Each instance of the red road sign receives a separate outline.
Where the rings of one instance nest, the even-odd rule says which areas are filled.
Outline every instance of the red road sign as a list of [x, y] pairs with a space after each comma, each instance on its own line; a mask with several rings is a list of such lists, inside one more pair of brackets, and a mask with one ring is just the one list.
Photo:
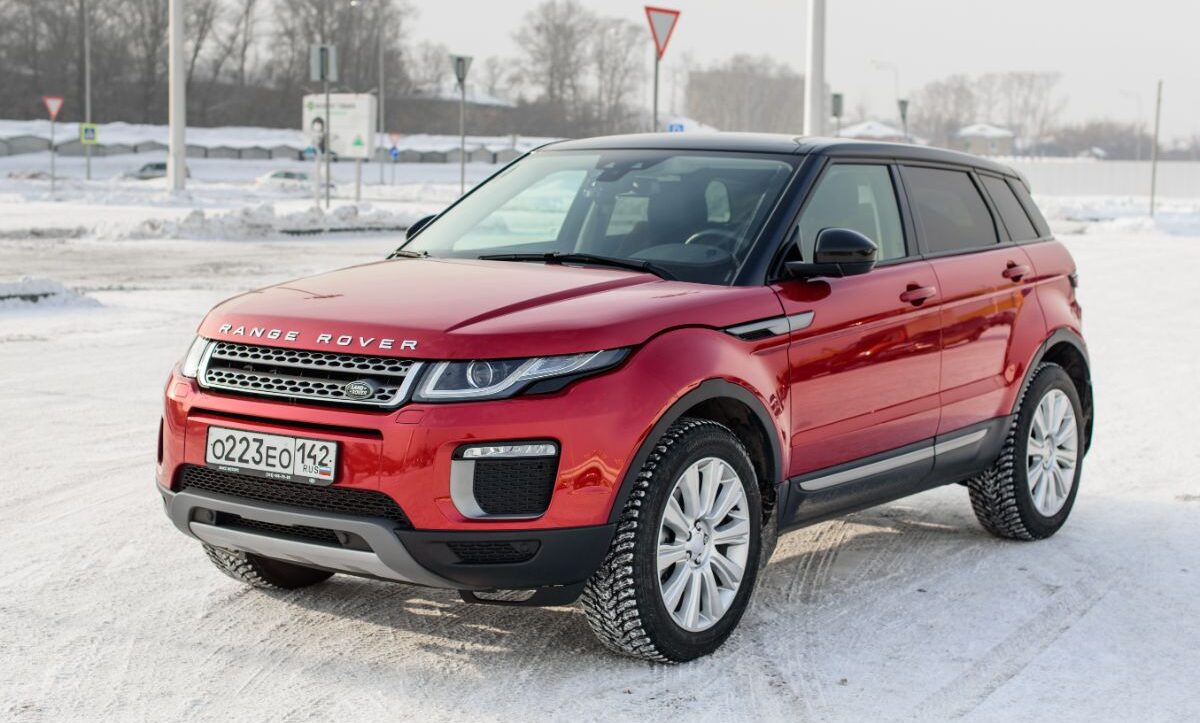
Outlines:
[[669, 41], [680, 15], [681, 11], [650, 6], [645, 6], [645, 10], [655, 44], [658, 58], [662, 58], [666, 50]]
[[51, 120], [55, 120], [62, 107], [64, 102], [64, 98], [60, 96], [43, 96], [42, 99], [47, 110]]

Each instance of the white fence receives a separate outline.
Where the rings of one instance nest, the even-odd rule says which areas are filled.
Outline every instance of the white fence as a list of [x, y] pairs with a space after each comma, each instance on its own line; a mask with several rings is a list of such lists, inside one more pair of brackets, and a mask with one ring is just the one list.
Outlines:
[[[1035, 194], [1056, 196], [1095, 195], [1148, 196], [1150, 191], [1151, 165], [1149, 161], [1101, 161], [1086, 159], [1071, 159], [1049, 158], [1041, 159], [1019, 158], [996, 159], [1024, 174], [1029, 181]], [[1200, 161], [1165, 161], [1158, 164], [1158, 193], [1159, 197], [1200, 198]]]

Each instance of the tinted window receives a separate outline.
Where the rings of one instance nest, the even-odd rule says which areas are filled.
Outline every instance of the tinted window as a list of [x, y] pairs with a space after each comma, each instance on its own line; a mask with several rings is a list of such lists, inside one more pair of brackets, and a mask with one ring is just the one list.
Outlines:
[[1031, 219], [1040, 237], [1047, 237], [1052, 235], [1048, 224], [1031, 197], [1027, 188], [1023, 183], [1014, 181], [1009, 184], [1011, 188], [1020, 200], [1022, 205]]
[[921, 167], [905, 167], [904, 172], [905, 182], [921, 229], [927, 250], [932, 253], [980, 248], [999, 243], [995, 227], [990, 212], [969, 174], [965, 172]]
[[1017, 198], [1009, 186], [1003, 179], [987, 176], [981, 176], [981, 180], [997, 209], [1001, 218], [1013, 241], [1026, 241], [1036, 239], [1039, 235]]
[[899, 258], [905, 256], [905, 245], [895, 192], [888, 167], [879, 165], [835, 165], [828, 169], [820, 180], [799, 221], [799, 234], [803, 261], [812, 261], [817, 234], [825, 228], [848, 228], [864, 234], [879, 245], [879, 260]]

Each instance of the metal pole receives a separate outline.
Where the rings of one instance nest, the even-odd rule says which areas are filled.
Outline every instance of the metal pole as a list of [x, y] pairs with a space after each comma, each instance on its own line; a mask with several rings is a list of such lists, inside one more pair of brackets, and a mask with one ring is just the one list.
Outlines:
[[465, 113], [466, 101], [465, 78], [460, 84], [460, 152], [460, 195], [465, 194]]
[[331, 148], [331, 114], [330, 91], [328, 78], [326, 77], [324, 81], [325, 109], [324, 142], [323, 146], [325, 170], [325, 197], [326, 209], [330, 209], [331, 197], [331, 157], [332, 153]]
[[169, 98], [169, 145], [167, 171], [170, 189], [176, 192], [184, 190], [186, 183], [186, 96], [185, 21], [183, 0], [169, 0], [168, 12], [169, 36], [169, 68], [168, 72]]
[[1159, 79], [1157, 86], [1153, 143], [1151, 151], [1151, 176], [1150, 199], [1150, 214], [1152, 218], [1155, 214], [1157, 183], [1157, 170], [1159, 150], [1159, 144], [1161, 109], [1162, 103], [1163, 81]]
[[314, 172], [313, 176], [314, 180], [314, 204], [316, 208], [320, 208], [321, 192], [321, 154], [318, 149], [324, 139], [315, 139], [315, 143], [318, 147], [313, 155], [314, 161]]
[[825, 0], [809, 0], [807, 72], [805, 82], [804, 135], [820, 135], [824, 133], [825, 115], [824, 90], [825, 82]]
[[379, 140], [386, 135], [385, 112], [386, 103], [385, 80], [385, 26], [383, 22], [383, 16], [386, 9], [386, 0], [380, 0], [379, 9], [380, 16], [377, 20], [379, 38], [378, 42], [379, 64], [379, 90], [378, 125], [375, 150], [378, 155], [379, 167], [379, 184], [384, 185], [384, 168], [385, 164], [383, 158], [387, 151]]
[[355, 182], [355, 203], [358, 203], [361, 199], [362, 173], [362, 158], [355, 158], [355, 173], [356, 177]]
[[[91, 52], [90, 29], [90, 11], [87, 0], [81, 0], [84, 67], [84, 124], [91, 124], [92, 120], [91, 107], [91, 77], [90, 58]], [[84, 149], [85, 155], [86, 180], [92, 180], [92, 144], [87, 144]]]
[[55, 198], [55, 162], [56, 158], [55, 137], [55, 131], [56, 123], [54, 118], [51, 118], [50, 127], [50, 189], [51, 199]]
[[654, 67], [653, 98], [653, 108], [652, 115], [653, 121], [652, 132], [656, 132], [660, 131], [658, 110], [659, 104], [659, 78], [661, 58], [656, 49]]

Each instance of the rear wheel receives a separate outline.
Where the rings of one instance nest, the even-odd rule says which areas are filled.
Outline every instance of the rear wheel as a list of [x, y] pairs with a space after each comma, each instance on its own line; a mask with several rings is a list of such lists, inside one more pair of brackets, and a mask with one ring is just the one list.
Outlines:
[[329, 571], [311, 568], [271, 559], [240, 551], [216, 547], [205, 544], [204, 549], [209, 559], [217, 568], [230, 577], [254, 587], [266, 589], [295, 589], [314, 585], [324, 581], [334, 574]]
[[608, 648], [626, 655], [665, 662], [683, 662], [715, 651], [732, 632], [745, 610], [754, 586], [760, 559], [762, 515], [758, 483], [745, 448], [728, 428], [709, 420], [683, 419], [668, 429], [641, 470], [621, 516], [611, 548], [601, 568], [588, 581], [581, 600], [592, 629]]
[[1000, 537], [1023, 540], [1042, 539], [1054, 534], [1065, 522], [1073, 506], [1079, 485], [1083, 449], [1081, 404], [1074, 383], [1062, 368], [1054, 364], [1043, 364], [1037, 369], [1020, 403], [1001, 454], [994, 466], [967, 482], [975, 514], [984, 528]]

